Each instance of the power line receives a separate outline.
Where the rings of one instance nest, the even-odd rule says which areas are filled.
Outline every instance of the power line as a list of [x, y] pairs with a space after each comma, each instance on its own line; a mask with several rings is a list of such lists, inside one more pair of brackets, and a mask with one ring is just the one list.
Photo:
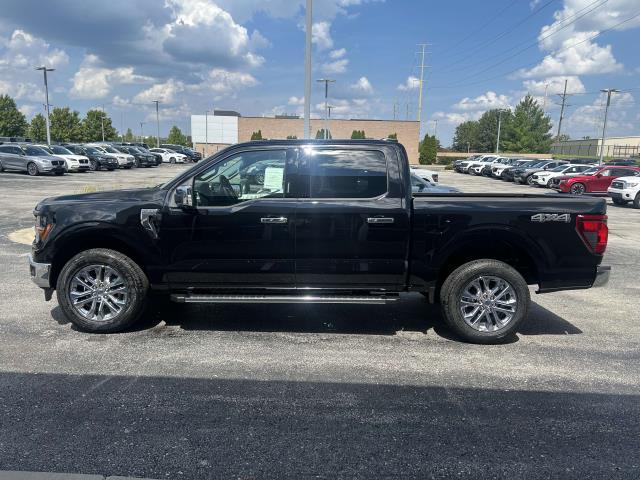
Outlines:
[[[467, 86], [482, 84], [495, 79], [500, 78], [515, 72], [523, 68], [534, 65], [546, 57], [546, 55], [532, 62], [527, 63], [509, 71], [483, 79], [478, 81], [466, 83], [456, 83], [448, 85], [436, 86], [430, 87], [434, 89], [457, 88]], [[640, 16], [640, 12], [600, 32], [573, 44], [567, 46], [552, 53], [557, 54], [579, 45], [588, 41], [590, 41], [622, 25], [631, 21]], [[481, 72], [476, 73], [481, 73], [489, 69], [486, 69]]]
[[569, 94], [567, 94], [567, 85], [568, 81], [569, 80], [565, 79], [564, 88], [563, 94], [560, 95], [562, 99], [561, 109], [558, 126], [556, 141], [559, 141], [560, 137], [562, 122], [563, 121], [566, 99]]

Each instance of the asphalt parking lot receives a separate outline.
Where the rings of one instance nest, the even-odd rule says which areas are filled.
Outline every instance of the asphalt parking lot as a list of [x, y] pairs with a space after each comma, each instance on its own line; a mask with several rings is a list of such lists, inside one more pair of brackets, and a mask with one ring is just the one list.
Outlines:
[[[76, 332], [61, 314], [54, 297], [48, 304], [29, 278], [26, 263], [29, 246], [8, 240], [12, 232], [33, 226], [32, 208], [43, 197], [68, 193], [156, 185], [188, 166], [164, 165], [158, 168], [34, 178], [12, 173], [0, 174], [0, 470], [75, 472], [160, 478], [437, 478], [640, 478], [640, 312], [640, 210], [609, 205], [610, 242], [604, 263], [613, 267], [610, 283], [604, 288], [533, 296], [534, 304], [528, 322], [513, 341], [496, 347], [460, 343], [442, 326], [440, 312], [417, 294], [407, 295], [395, 306], [274, 305], [163, 306], [134, 331], [113, 335], [93, 335]], [[544, 193], [548, 191], [446, 171], [440, 173], [440, 182], [466, 191]]]

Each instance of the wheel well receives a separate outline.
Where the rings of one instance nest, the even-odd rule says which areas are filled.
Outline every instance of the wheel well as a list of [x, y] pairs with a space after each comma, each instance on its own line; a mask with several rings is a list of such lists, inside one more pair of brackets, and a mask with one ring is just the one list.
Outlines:
[[84, 251], [96, 248], [104, 248], [117, 251], [131, 258], [146, 273], [144, 265], [138, 252], [125, 242], [116, 238], [111, 237], [104, 233], [92, 233], [73, 236], [73, 237], [66, 240], [63, 246], [58, 250], [52, 263], [50, 278], [51, 286], [55, 288], [59, 274], [67, 262], [76, 255]]
[[517, 244], [513, 240], [492, 238], [490, 239], [474, 240], [462, 245], [449, 255], [439, 271], [437, 286], [436, 298], [439, 298], [439, 291], [440, 287], [450, 273], [460, 266], [473, 260], [486, 259], [491, 259], [501, 261], [506, 263], [520, 273], [528, 284], [537, 284], [539, 280], [537, 267], [533, 258], [526, 249]]

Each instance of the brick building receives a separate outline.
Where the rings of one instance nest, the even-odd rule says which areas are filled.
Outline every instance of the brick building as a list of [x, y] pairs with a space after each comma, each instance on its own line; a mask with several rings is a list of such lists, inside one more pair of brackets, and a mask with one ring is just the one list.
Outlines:
[[[263, 139], [285, 139], [289, 137], [303, 138], [304, 122], [302, 118], [290, 116], [262, 117], [244, 117], [236, 112], [224, 111], [217, 111], [212, 115], [191, 115], [191, 131], [195, 149], [205, 155], [213, 153], [232, 144], [249, 141], [253, 133], [260, 131]], [[405, 146], [411, 163], [418, 163], [419, 124], [417, 121], [354, 119], [331, 119], [330, 124], [330, 131], [333, 139], [350, 138], [354, 130], [364, 130], [367, 138], [380, 139], [396, 133], [399, 142]], [[324, 127], [324, 119], [311, 119], [311, 133], [314, 138], [316, 132]]]

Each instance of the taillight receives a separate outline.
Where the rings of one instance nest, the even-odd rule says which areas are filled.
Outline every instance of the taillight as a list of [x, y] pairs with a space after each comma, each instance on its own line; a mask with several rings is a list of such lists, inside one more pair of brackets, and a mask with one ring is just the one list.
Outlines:
[[576, 222], [576, 229], [587, 247], [595, 254], [604, 254], [608, 240], [607, 215], [578, 215]]

